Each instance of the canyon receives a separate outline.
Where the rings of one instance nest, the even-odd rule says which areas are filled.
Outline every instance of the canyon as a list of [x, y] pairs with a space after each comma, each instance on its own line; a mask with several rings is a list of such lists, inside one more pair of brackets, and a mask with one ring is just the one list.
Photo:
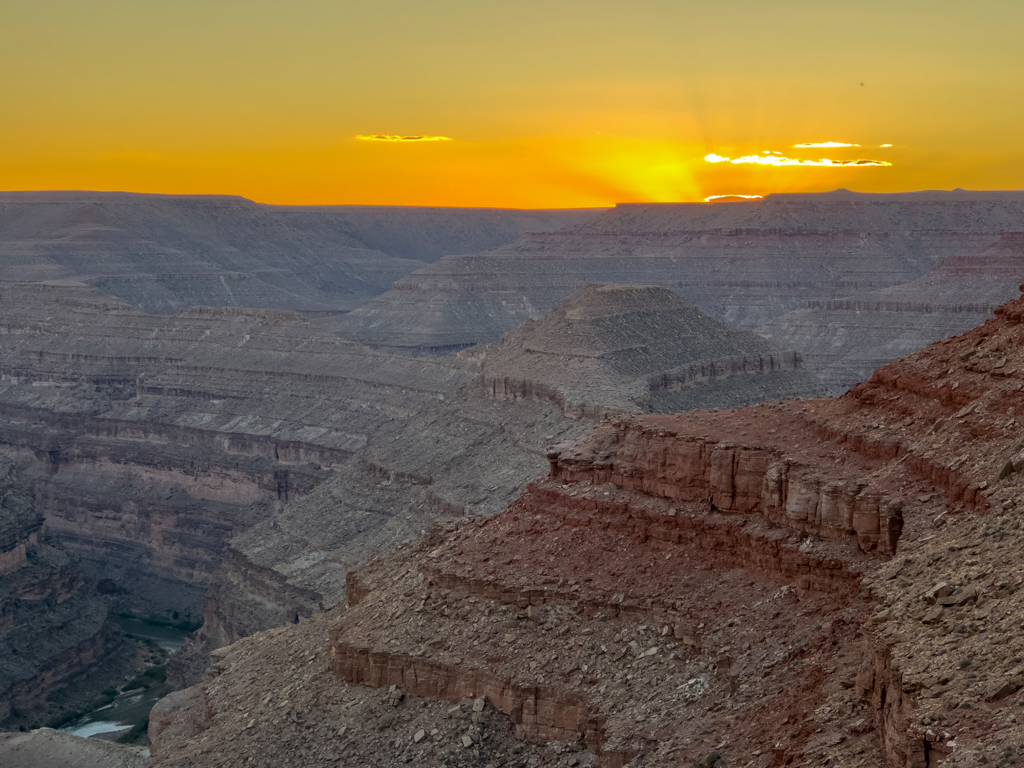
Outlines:
[[961, 256], [983, 250], [1020, 225], [1024, 194], [1015, 192], [927, 192], [890, 195], [853, 193], [842, 190], [823, 194], [777, 194], [755, 201], [714, 204], [623, 204], [592, 219], [554, 232], [530, 234], [486, 253], [447, 257], [398, 281], [394, 288], [338, 322], [340, 329], [368, 345], [406, 350], [443, 350], [494, 340], [520, 322], [548, 311], [584, 284], [594, 282], [662, 284], [689, 299], [713, 318], [750, 328], [798, 307], [801, 299], [825, 300], [888, 287], [919, 278], [948, 256]]
[[389, 289], [395, 280], [447, 254], [478, 252], [499, 246], [526, 232], [548, 231], [591, 217], [594, 211], [524, 211], [489, 209], [453, 209], [358, 206], [271, 206], [232, 196], [173, 195], [56, 191], [52, 192], [0, 192], [0, 282], [77, 281], [120, 298], [147, 312], [165, 314], [199, 305], [311, 311], [330, 315], [347, 311]]
[[[590, 423], [564, 401], [496, 393], [486, 372], [517, 365], [506, 357], [518, 339], [443, 360], [393, 356], [332, 335], [294, 312], [240, 308], [195, 308], [166, 316], [150, 315], [84, 286], [9, 282], [0, 287], [5, 312], [0, 331], [0, 449], [33, 485], [36, 508], [112, 610], [204, 624], [198, 636], [172, 660], [171, 677], [179, 684], [193, 682], [207, 665], [208, 652], [258, 631], [313, 615], [344, 600], [346, 570], [368, 553], [409, 539], [441, 518], [494, 514], [508, 504], [543, 467], [548, 444], [580, 436]], [[804, 395], [819, 391], [818, 381], [757, 335], [728, 328], [662, 288], [604, 286], [584, 290], [538, 331], [556, 339], [567, 315], [577, 313], [577, 331], [589, 327], [589, 349], [600, 366], [587, 377], [607, 394], [602, 412], [650, 408], [610, 394], [627, 381], [657, 381], [662, 396], [760, 401], [769, 394]], [[557, 366], [548, 371], [524, 369], [539, 393], [562, 387]], [[677, 344], [652, 357], [638, 344], [654, 328]]]
[[[113, 611], [203, 625], [167, 667], [174, 692], [152, 714], [153, 765], [274, 764], [603, 765], [964, 765], [1015, 734], [1018, 653], [1012, 633], [1019, 447], [1014, 441], [1018, 369], [1021, 194], [968, 192], [865, 195], [841, 192], [711, 205], [624, 205], [606, 213], [277, 208], [241, 200], [55, 192], [0, 196], [0, 471], [4, 484], [0, 561], [7, 727], [37, 724], [133, 671], [138, 652], [108, 620]], [[170, 281], [160, 259], [183, 267]], [[339, 269], [330, 289], [315, 280]]]
[[[368, 560], [347, 573], [347, 603], [292, 627], [252, 636], [218, 651], [203, 682], [167, 701], [152, 722], [155, 766], [186, 765], [200, 757], [232, 766], [252, 755], [271, 755], [282, 765], [359, 759], [360, 764], [535, 765], [816, 765], [913, 766], [1010, 764], [1024, 742], [1016, 714], [1024, 691], [1018, 618], [1021, 471], [1018, 418], [1024, 384], [1024, 298], [1001, 306], [987, 323], [890, 364], [840, 398], [788, 400], [743, 408], [664, 415], [625, 414], [602, 419], [587, 435], [550, 448], [547, 472], [498, 515], [441, 522], [411, 542]], [[265, 685], [256, 666], [269, 658], [271, 668]], [[524, 743], [510, 742], [506, 722]]]

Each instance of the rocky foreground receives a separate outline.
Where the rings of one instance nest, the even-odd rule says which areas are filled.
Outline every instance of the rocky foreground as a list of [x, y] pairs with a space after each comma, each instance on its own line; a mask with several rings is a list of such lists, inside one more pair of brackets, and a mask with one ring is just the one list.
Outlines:
[[146, 762], [145, 750], [140, 747], [125, 746], [94, 738], [88, 739], [45, 728], [25, 733], [0, 733], [0, 763], [7, 768], [142, 768]]
[[[349, 573], [348, 607], [223, 648], [204, 682], [166, 703], [152, 721], [156, 765], [353, 764], [663, 766], [887, 765], [903, 767], [1009, 765], [1024, 756], [1024, 638], [1019, 631], [1024, 570], [1020, 557], [1024, 454], [1017, 420], [1024, 403], [1024, 299], [1002, 306], [987, 324], [891, 364], [839, 399], [798, 400], [743, 409], [607, 420], [581, 441], [551, 449], [551, 470], [499, 516], [450, 523]], [[516, 753], [507, 735], [513, 732], [527, 747]], [[269, 756], [267, 743], [295, 745]], [[362, 714], [341, 723], [345, 706]]]

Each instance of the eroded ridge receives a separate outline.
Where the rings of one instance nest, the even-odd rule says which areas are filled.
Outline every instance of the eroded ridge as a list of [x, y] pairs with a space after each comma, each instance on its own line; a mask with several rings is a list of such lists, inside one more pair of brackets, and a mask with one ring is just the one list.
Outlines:
[[[594, 486], [548, 479], [535, 482], [507, 511], [491, 519], [460, 522], [349, 573], [349, 608], [330, 635], [331, 670], [347, 682], [379, 687], [397, 685], [414, 694], [454, 700], [467, 695], [483, 697], [511, 717], [521, 738], [584, 741], [598, 765], [686, 765], [715, 753], [729, 729], [728, 754], [762, 753], [766, 760], [799, 761], [811, 755], [824, 759], [842, 738], [853, 738], [863, 751], [865, 765], [880, 765], [878, 743], [868, 731], [867, 705], [852, 690], [860, 656], [852, 639], [868, 605], [859, 588], [859, 574], [874, 558], [842, 542], [801, 543], [800, 535], [764, 523], [711, 511], [706, 503], [671, 501], [606, 484]], [[818, 706], [843, 714], [811, 727]], [[841, 669], [841, 681], [824, 673]]]
[[[782, 406], [738, 411], [722, 440], [703, 436], [701, 428], [680, 419], [666, 427], [663, 422], [618, 420], [602, 424], [581, 444], [548, 452], [552, 477], [568, 482], [610, 483], [657, 498], [705, 504], [706, 510], [730, 514], [760, 514], [769, 522], [799, 534], [808, 534], [832, 540], [851, 540], [864, 552], [894, 553], [902, 525], [902, 500], [887, 494], [870, 476], [879, 464], [840, 445], [801, 445], [800, 439], [812, 438], [800, 417]], [[749, 425], [758, 436], [750, 439], [741, 427]]]
[[[816, 765], [835, 752], [842, 765], [864, 760], [899, 766], [953, 765], [987, 749], [997, 731], [1012, 739], [1016, 727], [990, 707], [1015, 702], [1024, 683], [1023, 649], [1007, 635], [1019, 569], [1009, 557], [1014, 536], [1023, 465], [1015, 432], [1024, 362], [1020, 301], [1004, 306], [987, 325], [887, 366], [842, 398], [778, 403], [740, 410], [607, 419], [582, 441], [550, 450], [551, 476], [535, 482], [509, 510], [486, 522], [467, 522], [413, 553], [372, 561], [349, 578], [351, 608], [332, 635], [335, 672], [348, 680], [415, 684], [417, 666], [440, 665], [449, 680], [502, 680], [493, 701], [505, 702], [512, 687], [550, 686], [585, 695], [589, 710], [604, 718], [604, 731], [595, 734], [574, 717], [560, 719], [591, 740], [600, 762], [630, 755], [636, 765], [685, 764], [723, 743], [757, 765], [789, 760]], [[773, 645], [814, 648], [814, 627], [834, 626], [841, 616], [844, 635], [777, 679], [758, 652]], [[812, 708], [796, 718], [774, 697], [796, 685]], [[685, 705], [674, 699], [703, 665], [709, 687]], [[725, 724], [728, 717], [746, 720], [754, 710], [769, 731], [754, 734]], [[763, 606], [791, 599], [792, 622], [784, 627]], [[994, 559], [957, 556], [963, 550], [993, 553]], [[852, 738], [865, 743], [859, 758], [847, 751]], [[503, 704], [516, 720], [522, 716], [513, 700]], [[402, 628], [409, 610], [412, 630]]]
[[[1018, 628], [1024, 612], [1021, 509], [1024, 461], [1017, 418], [1024, 403], [1024, 301], [1007, 304], [986, 325], [887, 366], [842, 398], [792, 401], [745, 409], [607, 420], [583, 439], [551, 450], [552, 471], [499, 515], [449, 521], [349, 572], [347, 609], [329, 615], [328, 678], [342, 696], [388, 686], [381, 699], [418, 701], [471, 695], [501, 709], [520, 737], [567, 740], [573, 749], [543, 752], [548, 765], [656, 766], [739, 765], [760, 768], [790, 764], [922, 768], [1012, 764], [1024, 742], [1016, 708], [1024, 704], [1024, 642]], [[469, 765], [486, 733], [462, 719], [463, 748], [443, 734], [416, 739], [409, 711], [409, 733], [389, 741], [397, 760]], [[214, 677], [201, 688], [211, 707], [234, 708], [223, 692], [240, 680]], [[195, 708], [187, 707], [167, 728], [186, 722]], [[468, 698], [450, 711], [464, 719]], [[172, 745], [156, 756], [171, 765]], [[184, 741], [194, 751], [207, 737]], [[526, 763], [506, 752], [506, 764]]]

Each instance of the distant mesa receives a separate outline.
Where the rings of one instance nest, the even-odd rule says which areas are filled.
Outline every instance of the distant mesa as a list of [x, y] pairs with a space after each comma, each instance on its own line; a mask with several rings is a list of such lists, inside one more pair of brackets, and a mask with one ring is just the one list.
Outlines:
[[659, 285], [601, 284], [584, 287], [543, 318], [524, 323], [487, 350], [481, 377], [487, 393], [500, 399], [532, 399], [555, 403], [569, 416], [599, 416], [609, 408], [623, 411], [674, 412], [704, 407], [738, 407], [769, 399], [822, 394], [819, 380], [799, 368], [799, 355], [781, 350], [754, 333], [726, 325], [707, 316], [691, 302]]
[[56, 191], [48, 192], [0, 192], [0, 281], [78, 281], [123, 299], [148, 313], [169, 314], [197, 305], [263, 308], [336, 315], [353, 309], [389, 289], [396, 280], [445, 255], [483, 252], [514, 240], [524, 233], [557, 229], [596, 215], [599, 211], [535, 211], [369, 206], [272, 206], [233, 196], [196, 196]]
[[[930, 191], [896, 194], [862, 193], [838, 189], [827, 193], [770, 194], [763, 199], [725, 205], [696, 203], [625, 204], [558, 231], [528, 235], [488, 252], [446, 257], [398, 280], [392, 289], [330, 323], [346, 336], [368, 345], [405, 354], [444, 354], [475, 344], [492, 342], [525, 320], [541, 316], [589, 283], [637, 283], [661, 285], [687, 298], [713, 319], [751, 329], [799, 308], [804, 300], [826, 301], [873, 292], [919, 279], [947, 257], [981, 253], [999, 239], [1001, 232], [1020, 229], [1024, 216], [1024, 192]], [[803, 346], [786, 344], [782, 348], [803, 350]]]

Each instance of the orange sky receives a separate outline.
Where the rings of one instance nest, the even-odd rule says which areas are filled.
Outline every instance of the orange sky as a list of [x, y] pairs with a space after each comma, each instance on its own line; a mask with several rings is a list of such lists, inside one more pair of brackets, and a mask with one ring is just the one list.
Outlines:
[[[1024, 3], [1001, 1], [728, 2], [569, 0], [402, 0], [355, 3], [338, 0], [3, 0], [0, 4], [0, 189], [85, 189], [238, 194], [264, 202], [539, 207], [602, 206], [625, 201], [692, 201], [716, 194], [824, 190], [843, 187], [866, 191], [1024, 187], [1024, 158], [1019, 127], [1024, 121]], [[734, 159], [767, 152], [795, 160], [880, 160], [890, 167], [773, 166], [706, 162], [708, 154]], [[451, 141], [366, 141], [356, 136], [447, 136]], [[797, 149], [794, 144], [827, 141], [857, 144], [861, 147]]]

